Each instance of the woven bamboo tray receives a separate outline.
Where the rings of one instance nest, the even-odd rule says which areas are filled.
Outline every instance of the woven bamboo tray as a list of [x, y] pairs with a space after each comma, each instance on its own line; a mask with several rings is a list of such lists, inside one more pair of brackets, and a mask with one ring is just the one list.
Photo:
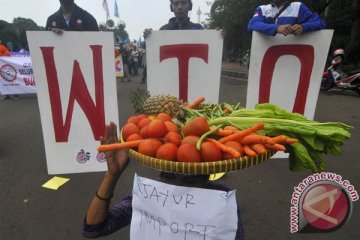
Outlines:
[[162, 171], [180, 174], [187, 175], [207, 175], [225, 172], [230, 172], [239, 170], [254, 166], [264, 162], [265, 161], [275, 154], [275, 151], [269, 151], [265, 154], [254, 157], [250, 157], [246, 156], [240, 158], [236, 158], [232, 159], [213, 162], [189, 163], [181, 162], [177, 162], [169, 161], [151, 157], [141, 154], [134, 150], [130, 149], [129, 152], [133, 159], [146, 166]]

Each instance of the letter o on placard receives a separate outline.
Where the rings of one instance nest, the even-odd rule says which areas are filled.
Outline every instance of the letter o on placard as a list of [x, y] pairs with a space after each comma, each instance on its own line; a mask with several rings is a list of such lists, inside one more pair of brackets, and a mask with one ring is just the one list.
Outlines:
[[[179, 228], [178, 223], [174, 222], [172, 224], [171, 222], [170, 228], [172, 232], [176, 234], [177, 232], [178, 234]], [[176, 225], [176, 229], [173, 228], [173, 225]]]

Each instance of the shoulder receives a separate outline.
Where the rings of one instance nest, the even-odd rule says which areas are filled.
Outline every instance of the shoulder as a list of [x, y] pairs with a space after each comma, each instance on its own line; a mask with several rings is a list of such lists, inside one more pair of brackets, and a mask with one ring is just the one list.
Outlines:
[[54, 19], [61, 15], [61, 11], [59, 10], [49, 16], [48, 19], [49, 20], [50, 19]]
[[256, 10], [258, 12], [265, 16], [267, 15], [271, 15], [271, 14], [273, 7], [271, 4], [266, 4], [268, 5], [262, 5], [257, 7]]
[[200, 30], [205, 28], [200, 24], [191, 22], [190, 22], [191, 26], [191, 29], [199, 29]]
[[176, 20], [174, 16], [173, 18], [170, 18], [167, 24], [163, 25], [160, 29], [161, 30], [170, 30], [174, 29], [176, 24]]
[[90, 17], [88, 16], [92, 17], [92, 15], [90, 13], [76, 5], [76, 11], [82, 15], [85, 16]]

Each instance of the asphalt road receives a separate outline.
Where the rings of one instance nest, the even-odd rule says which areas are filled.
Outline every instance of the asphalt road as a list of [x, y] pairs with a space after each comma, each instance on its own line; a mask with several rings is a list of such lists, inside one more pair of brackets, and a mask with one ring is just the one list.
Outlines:
[[[61, 175], [72, 179], [56, 191], [45, 189], [40, 186], [54, 176], [47, 175], [45, 153], [38, 104], [36, 94], [23, 95], [17, 100], [0, 100], [0, 107], [0, 239], [24, 239], [48, 240], [82, 239], [81, 233], [84, 216], [88, 206], [102, 178], [103, 173], [90, 173]], [[348, 223], [335, 232], [318, 234], [314, 233], [300, 234], [289, 234], [290, 201], [293, 190], [310, 172], [304, 171], [295, 173], [288, 170], [288, 159], [271, 159], [257, 166], [225, 175], [220, 181], [228, 187], [237, 189], [237, 198], [240, 205], [246, 235], [248, 239], [274, 239], [278, 240], [289, 239], [312, 239], [316, 240], [329, 239], [360, 239], [360, 203], [354, 201], [352, 215]], [[335, 157], [327, 156], [327, 171], [339, 174], [346, 179], [360, 192], [360, 155], [358, 150], [360, 141], [360, 97], [354, 94], [341, 93], [320, 93], [315, 119], [319, 121], [340, 121], [353, 126], [352, 136], [342, 148], [342, 155]], [[158, 173], [154, 170], [140, 166], [136, 162], [132, 161], [118, 184], [114, 199], [119, 199], [131, 192], [134, 173], [155, 179]], [[232, 103], [241, 102], [245, 107], [246, 91], [246, 81], [221, 78], [220, 100]], [[133, 113], [129, 101], [129, 92], [138, 87], [145, 87], [136, 77], [131, 83], [117, 81], [120, 123], [124, 123], [125, 119]], [[129, 239], [129, 226], [104, 239]]]

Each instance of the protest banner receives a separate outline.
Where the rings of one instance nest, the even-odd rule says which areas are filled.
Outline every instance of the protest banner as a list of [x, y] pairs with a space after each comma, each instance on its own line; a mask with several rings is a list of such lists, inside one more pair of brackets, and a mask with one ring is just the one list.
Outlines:
[[0, 57], [0, 94], [19, 94], [32, 93], [36, 93], [35, 78], [34, 80], [32, 65], [30, 57]]
[[182, 31], [153, 31], [150, 36], [146, 39], [147, 53], [147, 68], [148, 74], [147, 87], [151, 95], [164, 94], [169, 94], [178, 97], [184, 101], [192, 101], [201, 95], [205, 97], [208, 102], [218, 103], [219, 93], [221, 69], [221, 63], [223, 44], [223, 39], [219, 31], [213, 30], [202, 31], [184, 30]]
[[296, 112], [305, 115], [308, 119], [313, 119], [315, 112], [323, 71], [325, 66], [330, 44], [332, 38], [333, 30], [323, 30], [301, 34], [298, 36], [285, 36], [281, 35], [269, 36], [257, 32], [253, 32], [247, 94], [246, 107], [252, 108], [258, 103], [264, 103], [269, 102], [274, 104], [291, 112]]
[[118, 124], [118, 113], [116, 83], [114, 65], [114, 46], [112, 33], [102, 32], [65, 32], [60, 36], [50, 32], [40, 31], [42, 32], [27, 32], [34, 73], [36, 80], [38, 97], [48, 170], [48, 174], [60, 174], [81, 172], [100, 171], [106, 170], [107, 166], [104, 154], [97, 152], [96, 148], [99, 144], [100, 136], [104, 135], [105, 124], [112, 121]]
[[137, 240], [137, 239], [148, 240], [166, 240], [170, 239], [177, 240], [216, 240], [222, 240], [235, 239], [237, 228], [237, 214], [236, 191], [229, 191], [229, 192], [190, 187], [184, 187], [171, 185], [141, 177], [135, 174], [133, 188], [133, 194], [132, 207], [133, 211], [132, 216], [130, 234], [130, 239]]

